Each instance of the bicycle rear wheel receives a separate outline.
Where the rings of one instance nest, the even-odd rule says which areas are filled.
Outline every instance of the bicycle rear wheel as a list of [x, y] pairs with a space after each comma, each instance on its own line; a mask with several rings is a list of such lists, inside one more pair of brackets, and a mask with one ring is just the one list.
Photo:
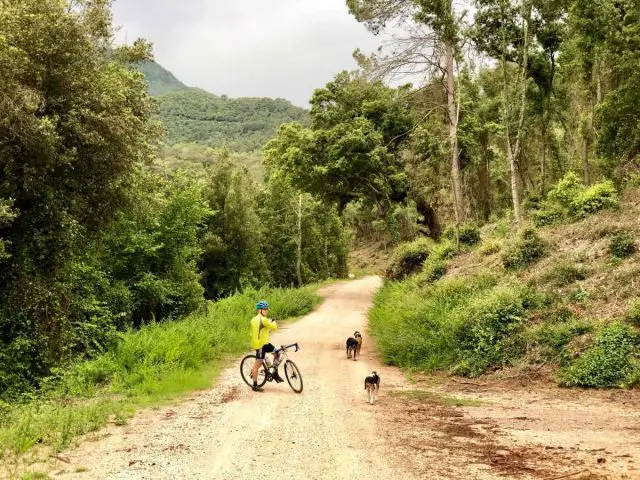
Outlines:
[[[241, 362], [240, 369], [241, 375], [246, 384], [251, 387], [253, 386], [253, 379], [251, 375], [252, 369], [256, 360], [256, 355], [248, 355], [243, 358]], [[265, 368], [263, 363], [258, 370], [257, 383], [259, 387], [262, 387], [267, 381]]]
[[297, 393], [301, 393], [303, 389], [303, 382], [301, 374], [298, 368], [292, 360], [286, 360], [284, 367], [285, 375], [288, 382], [293, 391]]

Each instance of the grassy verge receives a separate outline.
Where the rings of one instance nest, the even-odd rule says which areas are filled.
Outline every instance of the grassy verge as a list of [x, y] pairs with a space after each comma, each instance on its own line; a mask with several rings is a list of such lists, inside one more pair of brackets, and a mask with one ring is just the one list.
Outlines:
[[551, 367], [558, 385], [597, 388], [640, 386], [640, 299], [634, 279], [640, 272], [637, 193], [623, 202], [623, 208], [582, 215], [538, 229], [529, 228], [510, 232], [502, 223], [487, 225], [478, 233], [472, 228], [467, 229], [465, 246], [461, 230], [459, 251], [449, 238], [439, 244], [421, 240], [399, 247], [387, 272], [388, 280], [376, 296], [370, 315], [370, 328], [385, 361], [409, 371], [432, 372], [476, 376], [510, 366], [523, 375], [549, 371], [537, 367]]
[[77, 363], [49, 380], [49, 386], [36, 398], [27, 399], [17, 404], [0, 403], [0, 458], [13, 476], [17, 470], [19, 457], [36, 445], [54, 452], [64, 449], [78, 436], [97, 430], [110, 421], [122, 424], [137, 408], [162, 402], [185, 392], [210, 387], [225, 358], [245, 352], [248, 348], [248, 320], [255, 314], [254, 306], [257, 299], [268, 298], [273, 316], [283, 319], [304, 315], [321, 301], [314, 286], [300, 289], [274, 289], [246, 292], [208, 305], [206, 311], [188, 317], [179, 321], [147, 326], [137, 331], [124, 334], [116, 348], [93, 360]]

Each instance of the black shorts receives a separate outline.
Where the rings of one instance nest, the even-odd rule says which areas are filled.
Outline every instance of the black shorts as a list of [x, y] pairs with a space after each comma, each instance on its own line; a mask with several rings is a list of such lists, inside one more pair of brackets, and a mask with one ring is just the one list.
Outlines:
[[256, 352], [256, 359], [259, 360], [264, 360], [265, 356], [266, 353], [270, 353], [275, 351], [275, 346], [270, 343], [264, 345], [261, 349], [257, 349]]

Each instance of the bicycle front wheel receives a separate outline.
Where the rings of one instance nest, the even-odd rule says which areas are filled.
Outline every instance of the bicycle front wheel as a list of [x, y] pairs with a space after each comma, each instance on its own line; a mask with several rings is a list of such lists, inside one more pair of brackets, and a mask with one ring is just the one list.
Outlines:
[[293, 391], [297, 393], [301, 393], [303, 389], [303, 382], [301, 374], [298, 368], [293, 361], [287, 360], [284, 366], [285, 375], [288, 382]]
[[[241, 362], [240, 369], [241, 375], [246, 384], [251, 387], [253, 386], [253, 379], [251, 375], [252, 369], [255, 363], [256, 359], [256, 355], [248, 355], [243, 358]], [[263, 363], [259, 368], [258, 372], [257, 381], [258, 386], [262, 387], [267, 381], [265, 368]]]

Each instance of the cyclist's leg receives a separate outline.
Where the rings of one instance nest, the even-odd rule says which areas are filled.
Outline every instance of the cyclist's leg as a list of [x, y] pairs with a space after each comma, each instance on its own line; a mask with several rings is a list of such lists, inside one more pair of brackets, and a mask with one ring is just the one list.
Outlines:
[[271, 343], [264, 345], [263, 349], [265, 353], [274, 353], [274, 368], [273, 377], [278, 384], [284, 381], [280, 375], [278, 370], [279, 364], [279, 360], [280, 356], [279, 352]]
[[257, 384], [257, 379], [258, 373], [260, 366], [264, 364], [264, 357], [265, 353], [262, 348], [256, 350], [256, 360], [254, 364], [251, 372], [254, 383], [255, 384]]

